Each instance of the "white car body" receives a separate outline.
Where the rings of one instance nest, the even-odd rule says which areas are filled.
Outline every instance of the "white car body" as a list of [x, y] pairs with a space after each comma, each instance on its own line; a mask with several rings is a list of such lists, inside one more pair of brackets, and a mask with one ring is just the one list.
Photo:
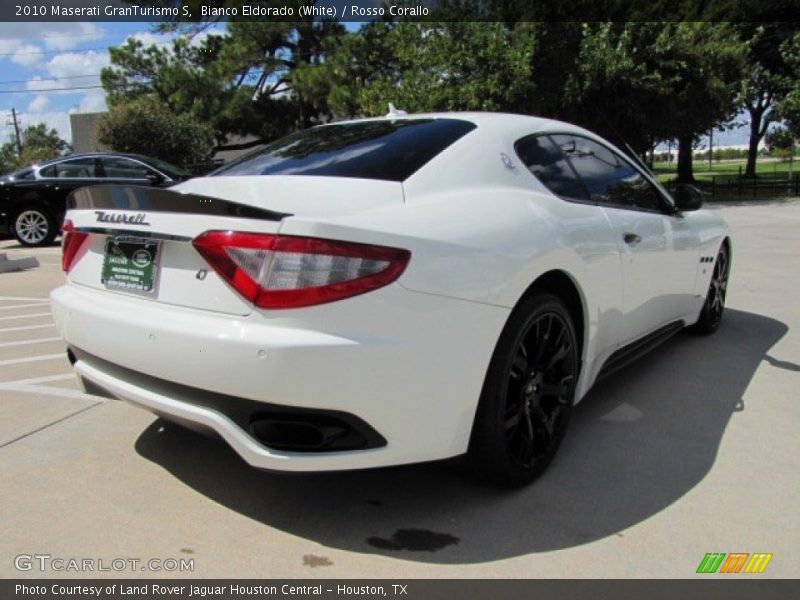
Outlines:
[[[51, 293], [57, 330], [75, 352], [77, 376], [90, 391], [99, 389], [187, 425], [214, 430], [254, 467], [287, 471], [318, 471], [375, 467], [454, 457], [466, 453], [489, 361], [512, 310], [535, 281], [554, 272], [571, 283], [580, 298], [580, 374], [575, 390], [575, 402], [584, 396], [611, 355], [620, 348], [674, 322], [689, 326], [698, 320], [713, 270], [704, 257], [715, 256], [728, 234], [724, 221], [708, 211], [657, 213], [566, 201], [553, 194], [524, 166], [514, 149], [517, 139], [544, 132], [574, 134], [609, 145], [591, 133], [566, 123], [514, 115], [477, 113], [396, 116], [392, 119], [453, 118], [472, 122], [477, 126], [401, 182], [318, 176], [215, 176], [189, 180], [171, 189], [292, 214], [277, 222], [239, 217], [145, 211], [148, 226], [125, 222], [107, 227], [107, 233], [161, 232], [175, 237], [162, 241], [157, 291], [153, 296], [106, 289], [100, 282], [105, 235], [95, 234], [69, 273], [67, 283]], [[207, 231], [228, 229], [350, 241], [410, 250], [411, 258], [401, 276], [391, 284], [357, 296], [315, 306], [279, 310], [257, 309], [229, 286], [187, 241]], [[358, 450], [295, 453], [266, 447], [221, 410], [193, 397], [200, 392], [283, 406], [346, 412], [364, 421], [385, 439], [385, 445]], [[66, 215], [77, 229], [97, 230], [96, 210], [71, 208]], [[133, 206], [112, 212], [133, 217], [141, 212]], [[642, 239], [632, 246], [622, 238], [633, 231]]]

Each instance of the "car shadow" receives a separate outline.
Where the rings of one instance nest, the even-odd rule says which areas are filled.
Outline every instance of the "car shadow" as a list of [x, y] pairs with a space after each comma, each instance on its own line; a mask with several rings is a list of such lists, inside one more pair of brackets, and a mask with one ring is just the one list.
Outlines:
[[258, 522], [333, 548], [441, 564], [486, 562], [530, 553], [563, 549], [615, 535], [661, 511], [690, 491], [711, 469], [731, 415], [748, 409], [742, 398], [754, 374], [772, 346], [789, 330], [785, 324], [761, 315], [728, 309], [720, 331], [708, 338], [681, 333], [644, 358], [597, 385], [576, 408], [568, 435], [551, 468], [534, 485], [518, 490], [500, 490], [474, 482], [449, 465], [440, 463], [373, 470], [307, 475], [283, 475], [258, 471], [247, 466], [226, 444], [156, 420], [135, 443], [138, 454], [168, 470], [182, 482], [216, 502]]

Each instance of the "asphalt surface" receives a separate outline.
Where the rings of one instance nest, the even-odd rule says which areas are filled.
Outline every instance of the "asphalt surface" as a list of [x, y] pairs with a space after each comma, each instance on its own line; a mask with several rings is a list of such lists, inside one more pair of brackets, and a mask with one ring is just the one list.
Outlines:
[[[62, 282], [58, 246], [30, 251], [7, 239], [0, 246], [10, 257], [37, 256], [42, 266], [25, 272], [0, 274], [0, 577], [125, 576], [400, 578], [449, 577], [692, 577], [705, 552], [766, 552], [774, 555], [763, 574], [727, 577], [800, 577], [800, 437], [800, 309], [800, 201], [714, 206], [731, 224], [734, 243], [732, 276], [723, 324], [716, 336], [698, 337], [683, 332], [635, 364], [597, 386], [576, 409], [565, 444], [547, 474], [530, 488], [506, 492], [478, 485], [448, 466], [437, 464], [338, 474], [291, 476], [263, 473], [249, 468], [224, 444], [168, 424], [126, 403], [85, 396], [79, 391], [51, 321], [47, 293]], [[17, 570], [15, 557], [33, 555], [94, 560], [95, 572], [41, 570], [35, 558], [30, 571]], [[193, 560], [193, 571], [140, 570], [151, 559]], [[117, 559], [139, 559], [135, 569], [96, 571]]]

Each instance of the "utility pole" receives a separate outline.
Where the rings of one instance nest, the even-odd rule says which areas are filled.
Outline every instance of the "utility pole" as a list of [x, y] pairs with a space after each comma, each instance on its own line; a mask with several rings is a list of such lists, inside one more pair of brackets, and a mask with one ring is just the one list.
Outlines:
[[11, 111], [12, 115], [13, 126], [14, 128], [18, 154], [22, 154], [22, 147], [19, 129], [19, 126], [16, 113], [15, 108], [12, 107]]

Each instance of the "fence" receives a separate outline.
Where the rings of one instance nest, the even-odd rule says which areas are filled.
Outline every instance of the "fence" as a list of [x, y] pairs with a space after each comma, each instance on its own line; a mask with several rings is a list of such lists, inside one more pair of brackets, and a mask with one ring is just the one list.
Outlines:
[[[713, 175], [703, 180], [699, 180], [695, 185], [711, 198], [719, 200], [732, 199], [748, 199], [769, 198], [787, 196], [800, 196], [800, 172], [796, 173], [762, 173], [756, 178], [744, 178], [735, 174], [727, 175]], [[672, 191], [674, 188], [674, 182], [667, 185]]]

